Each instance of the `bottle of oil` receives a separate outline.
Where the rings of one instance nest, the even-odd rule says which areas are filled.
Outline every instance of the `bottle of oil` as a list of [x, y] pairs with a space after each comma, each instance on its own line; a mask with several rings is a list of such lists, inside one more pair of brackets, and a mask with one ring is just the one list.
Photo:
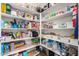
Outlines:
[[3, 3], [1, 5], [1, 11], [2, 13], [6, 13], [6, 5], [7, 4]]

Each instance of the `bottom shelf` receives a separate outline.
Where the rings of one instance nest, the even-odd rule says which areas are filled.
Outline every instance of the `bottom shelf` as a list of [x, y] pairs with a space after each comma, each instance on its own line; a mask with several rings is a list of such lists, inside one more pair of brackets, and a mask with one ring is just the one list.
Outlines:
[[58, 50], [54, 50], [51, 48], [50, 48], [43, 44], [40, 45], [46, 48], [51, 51], [52, 51], [57, 54], [61, 56], [60, 52]]
[[21, 48], [14, 51], [9, 52], [9, 53], [4, 55], [4, 56], [8, 56], [19, 52], [26, 50], [33, 48], [37, 46], [39, 46], [39, 44], [35, 45], [34, 45], [22, 47]]

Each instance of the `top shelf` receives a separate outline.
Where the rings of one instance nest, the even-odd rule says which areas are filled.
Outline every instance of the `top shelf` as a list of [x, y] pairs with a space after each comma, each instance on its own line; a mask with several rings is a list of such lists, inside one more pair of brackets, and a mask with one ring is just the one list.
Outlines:
[[[22, 11], [35, 15], [33, 14], [38, 15], [40, 14], [34, 9], [37, 8], [32, 5], [28, 3], [8, 3], [10, 4], [12, 8]], [[27, 8], [27, 6], [28, 6], [28, 7]]]
[[5, 17], [12, 18], [20, 19], [28, 21], [41, 22], [39, 20], [35, 20], [27, 19], [23, 17], [16, 16], [7, 14], [5, 13], [1, 13], [1, 16]]
[[68, 11], [64, 13], [63, 14], [51, 17], [47, 19], [44, 18], [48, 16], [47, 14], [43, 19], [45, 19], [41, 21], [53, 21], [53, 20], [61, 18], [66, 17], [72, 16], [72, 11]]

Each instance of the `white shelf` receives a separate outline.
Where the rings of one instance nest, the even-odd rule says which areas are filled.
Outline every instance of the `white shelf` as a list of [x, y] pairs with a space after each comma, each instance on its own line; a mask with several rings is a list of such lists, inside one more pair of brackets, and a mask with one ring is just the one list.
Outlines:
[[56, 50], [54, 50], [51, 48], [50, 48], [43, 44], [40, 45], [46, 48], [51, 51], [52, 51], [57, 54], [61, 56], [60, 52]]
[[58, 18], [66, 17], [71, 15], [72, 17], [72, 11], [70, 11], [63, 13], [63, 14], [51, 17], [47, 19], [44, 18], [47, 16], [49, 15], [47, 15], [42, 19], [45, 19], [41, 21], [47, 21], [54, 20]]
[[14, 51], [10, 52], [9, 53], [4, 55], [4, 56], [8, 56], [19, 52], [30, 49], [35, 47], [39, 45], [40, 44], [36, 45], [32, 45], [27, 47], [27, 46]]
[[[51, 37], [50, 35], [50, 37], [46, 36], [42, 36], [43, 38], [50, 39], [56, 41], [67, 44], [75, 46], [78, 46], [78, 40], [76, 39], [65, 38], [64, 36], [64, 38], [56, 36]], [[70, 43], [69, 41], [70, 39]]]
[[42, 28], [42, 30], [71, 30], [75, 28], [47, 28], [49, 29]]
[[12, 39], [8, 41], [1, 41], [1, 43], [13, 42], [17, 41], [21, 41], [34, 38], [35, 37], [27, 37], [25, 38], [24, 38]]
[[22, 19], [23, 20], [30, 21], [41, 22], [38, 20], [32, 20], [21, 17], [12, 15], [7, 14], [3, 13], [1, 13], [1, 17], [2, 16], [10, 18]]
[[31, 30], [35, 30], [37, 29], [33, 29], [21, 28], [1, 28], [1, 30], [5, 30], [10, 31], [10, 30], [13, 31], [19, 31], [17, 30], [21, 31], [25, 31], [26, 29], [26, 31]]
[[2, 28], [2, 30], [26, 30], [28, 29], [22, 28]]

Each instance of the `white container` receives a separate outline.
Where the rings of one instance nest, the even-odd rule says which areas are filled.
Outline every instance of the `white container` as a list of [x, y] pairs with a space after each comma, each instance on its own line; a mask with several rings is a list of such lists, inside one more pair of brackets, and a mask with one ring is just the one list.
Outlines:
[[16, 16], [17, 16], [17, 14], [16, 10], [12, 9], [11, 11], [11, 15]]
[[73, 28], [73, 24], [74, 23], [70, 22], [65, 23], [67, 24], [67, 28], [73, 29], [71, 28]]
[[32, 44], [32, 43], [31, 39], [27, 39], [26, 41], [26, 45], [29, 46], [33, 45]]

